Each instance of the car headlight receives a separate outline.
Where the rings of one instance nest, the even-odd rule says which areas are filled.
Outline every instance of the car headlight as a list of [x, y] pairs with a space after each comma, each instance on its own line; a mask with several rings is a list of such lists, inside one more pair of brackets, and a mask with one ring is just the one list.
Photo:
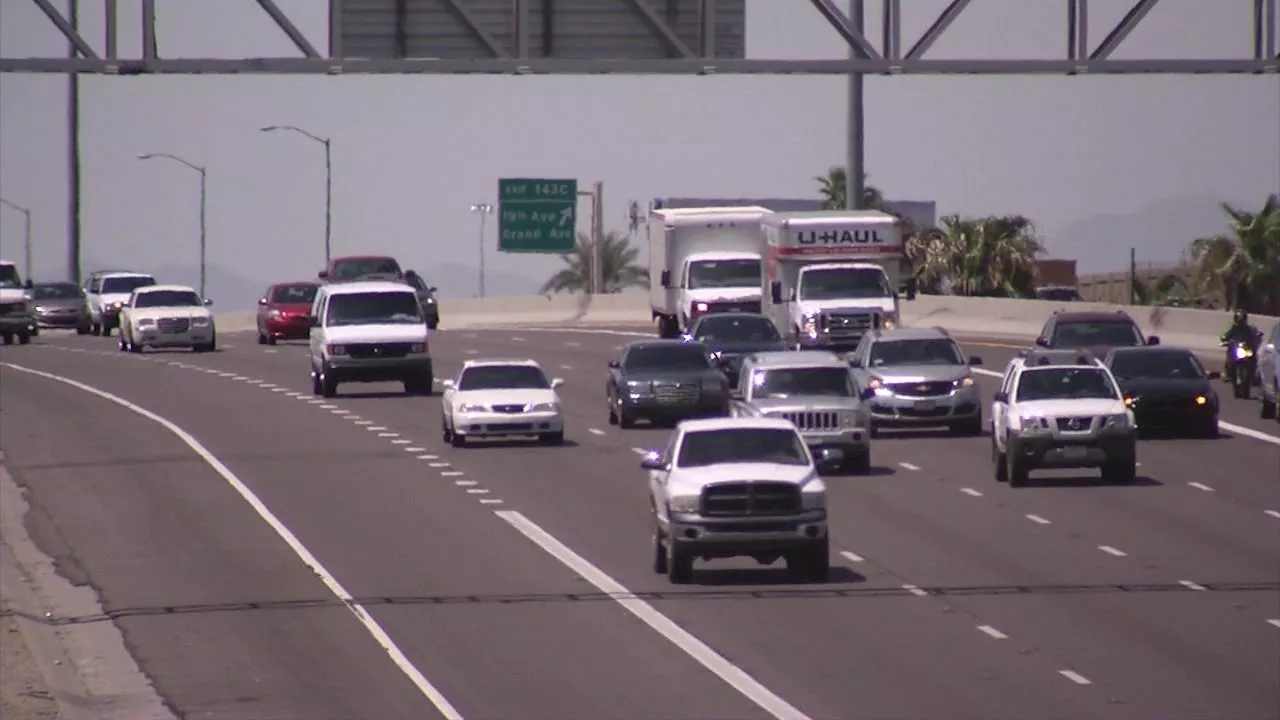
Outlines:
[[467, 413], [483, 412], [487, 411], [487, 407], [482, 404], [462, 403], [457, 408], [458, 412]]
[[414, 354], [421, 354], [426, 352], [426, 344], [420, 343], [416, 343], [411, 345], [409, 349], [409, 353]]
[[893, 329], [897, 327], [897, 322], [896, 317], [892, 316], [885, 316], [882, 320], [882, 328], [887, 329]]
[[698, 512], [701, 498], [697, 495], [674, 495], [667, 498], [667, 505], [669, 512], [678, 513], [694, 513]]
[[1208, 404], [1209, 400], [1207, 396], [1203, 395], [1199, 395], [1195, 397], [1194, 401], [1197, 406], [1203, 406]]
[[1044, 433], [1049, 432], [1051, 428], [1048, 418], [1041, 416], [1025, 416], [1011, 415], [1009, 419], [1010, 421], [1010, 429], [1016, 431], [1029, 434]]
[[430, 297], [427, 299], [427, 303], [432, 305], [436, 303], [436, 301], [434, 297]]
[[204, 327], [210, 325], [210, 319], [206, 317], [197, 317], [192, 319], [192, 325], [196, 327]]
[[[40, 305], [36, 305], [33, 309], [37, 312], [45, 312], [46, 308]], [[28, 302], [27, 307], [27, 311], [30, 311], [30, 305]]]
[[804, 484], [801, 491], [802, 507], [807, 510], [817, 510], [826, 508], [826, 487], [824, 482], [820, 479], [815, 479]]
[[283, 317], [283, 313], [278, 309], [271, 309], [268, 314], [270, 318], [279, 319]]
[[645, 381], [627, 381], [626, 385], [629, 392], [634, 395], [647, 395], [652, 394], [652, 383]]
[[817, 314], [807, 314], [803, 316], [802, 329], [804, 333], [811, 335], [816, 335], [817, 331]]
[[117, 310], [122, 309], [123, 303], [119, 301], [113, 302], [108, 305], [109, 309], [113, 309]]
[[136, 324], [139, 328], [153, 326], [156, 324], [156, 320], [151, 318], [144, 318], [137, 320]]
[[708, 309], [708, 304], [703, 302], [699, 302], [695, 304], [695, 312], [706, 312]]
[[1134, 396], [1125, 396], [1123, 399], [1125, 406], [1131, 408], [1135, 406], [1138, 402], [1138, 398]]
[[954, 387], [958, 389], [973, 387], [975, 383], [974, 379], [970, 374], [953, 382]]
[[1129, 414], [1127, 412], [1106, 416], [1104, 422], [1104, 428], [1109, 429], [1122, 430], [1130, 428]]
[[545, 402], [543, 403], [535, 403], [529, 406], [529, 412], [553, 412], [558, 413], [562, 410], [558, 402]]

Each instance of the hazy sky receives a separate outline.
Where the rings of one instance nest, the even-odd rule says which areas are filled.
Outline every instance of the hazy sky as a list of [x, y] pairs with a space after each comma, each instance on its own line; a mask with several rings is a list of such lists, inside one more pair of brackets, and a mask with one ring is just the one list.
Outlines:
[[[624, 229], [627, 204], [665, 195], [812, 196], [815, 176], [844, 158], [847, 82], [841, 78], [767, 77], [447, 77], [171, 76], [126, 78], [88, 77], [83, 80], [84, 258], [126, 267], [195, 263], [198, 176], [175, 164], [135, 160], [140, 152], [171, 152], [209, 167], [209, 261], [259, 281], [313, 277], [323, 258], [323, 152], [303, 137], [257, 133], [264, 124], [294, 124], [334, 139], [334, 253], [387, 252], [428, 273], [433, 262], [476, 264], [478, 219], [467, 211], [474, 202], [493, 201], [500, 176], [577, 177], [582, 185], [604, 180], [607, 228]], [[1119, 213], [1167, 198], [1204, 195], [1254, 206], [1280, 187], [1280, 79], [1275, 76], [1113, 77], [954, 77], [871, 77], [867, 79], [867, 165], [873, 181], [892, 198], [936, 200], [942, 213], [1025, 213], [1037, 221], [1056, 256], [1072, 257], [1072, 248], [1053, 243], [1054, 230], [1090, 216]], [[0, 75], [0, 195], [35, 211], [37, 274], [61, 277], [66, 266], [66, 80], [60, 75]], [[163, 57], [293, 56], [297, 52], [252, 0], [163, 0], [158, 18], [158, 46]], [[1250, 0], [1163, 0], [1114, 57], [1245, 57], [1250, 48]], [[1061, 57], [1065, 43], [1063, 1], [979, 0], [932, 50], [929, 57]], [[842, 57], [848, 50], [806, 0], [748, 0], [749, 57]], [[0, 0], [0, 51], [6, 56], [57, 56], [66, 44], [30, 0]], [[278, 0], [316, 47], [324, 47], [328, 5], [320, 0]], [[555, 257], [501, 256], [490, 250], [488, 267], [542, 278], [560, 263]], [[121, 0], [121, 54], [140, 55], [139, 0]], [[913, 42], [945, 0], [908, 0], [903, 43]], [[1091, 37], [1100, 40], [1131, 0], [1093, 0]], [[21, 214], [0, 209], [4, 256], [20, 261]], [[102, 2], [82, 2], [82, 33], [102, 51]], [[878, 3], [869, 2], [868, 28], [879, 27]], [[580, 229], [586, 229], [586, 204], [580, 207]]]

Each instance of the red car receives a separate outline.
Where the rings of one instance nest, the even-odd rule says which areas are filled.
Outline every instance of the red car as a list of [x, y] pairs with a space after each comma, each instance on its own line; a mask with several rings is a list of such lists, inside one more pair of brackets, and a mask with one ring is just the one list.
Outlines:
[[320, 284], [313, 282], [278, 283], [269, 287], [258, 302], [257, 324], [258, 344], [274, 345], [279, 340], [293, 340], [308, 339], [310, 331], [309, 315]]

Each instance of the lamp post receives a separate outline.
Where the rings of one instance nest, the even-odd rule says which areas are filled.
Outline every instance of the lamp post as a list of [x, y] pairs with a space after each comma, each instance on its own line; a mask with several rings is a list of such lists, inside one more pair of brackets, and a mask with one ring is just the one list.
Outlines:
[[0, 197], [0, 204], [24, 214], [24, 278], [28, 281], [32, 279], [32, 241], [31, 230], [32, 226], [30, 209], [18, 205]]
[[165, 159], [179, 163], [198, 173], [200, 178], [199, 245], [199, 291], [201, 298], [206, 298], [207, 260], [207, 237], [206, 226], [207, 204], [207, 172], [205, 167], [190, 162], [178, 156], [167, 153], [152, 153], [138, 156], [139, 160]]
[[331, 151], [331, 138], [321, 137], [295, 126], [287, 125], [262, 127], [259, 132], [269, 133], [279, 131], [296, 133], [323, 145], [325, 156], [326, 196], [325, 203], [325, 228], [324, 251], [325, 267], [328, 267], [331, 257], [332, 203], [332, 174]]
[[478, 245], [479, 253], [479, 297], [485, 297], [485, 226], [487, 216], [493, 213], [495, 209], [493, 205], [486, 203], [471, 204], [470, 212], [479, 214], [480, 218], [479, 231], [479, 241]]

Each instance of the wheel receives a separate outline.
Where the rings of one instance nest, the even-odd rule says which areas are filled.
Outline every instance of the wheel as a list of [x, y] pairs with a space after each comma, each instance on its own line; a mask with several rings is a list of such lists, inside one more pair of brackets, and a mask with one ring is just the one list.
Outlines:
[[993, 437], [991, 443], [991, 455], [995, 481], [999, 483], [1008, 483], [1008, 467], [1005, 455], [999, 451], [995, 438]]
[[673, 540], [669, 540], [665, 543], [667, 572], [668, 580], [673, 584], [686, 584], [692, 581], [694, 558], [692, 554], [679, 543]]
[[850, 473], [862, 475], [870, 474], [871, 468], [871, 458], [870, 449], [864, 451], [860, 451], [845, 457], [842, 464], [841, 470]]
[[90, 330], [89, 326], [78, 326], [76, 329], [76, 334], [81, 336], [89, 334]]
[[882, 431], [874, 422], [870, 422], [868, 426], [868, 433], [870, 438], [875, 439], [881, 437]]
[[1026, 485], [1029, 478], [1029, 469], [1025, 462], [1021, 461], [1016, 458], [1009, 456], [1007, 460], [1007, 481], [1010, 487], [1022, 487]]
[[[1277, 411], [1276, 401], [1267, 397], [1265, 392], [1261, 400], [1260, 415], [1260, 419], [1271, 419], [1276, 415]], [[1277, 397], [1280, 397], [1280, 391], [1275, 391]]]
[[666, 549], [662, 539], [661, 531], [655, 527], [652, 538], [653, 550], [652, 566], [655, 573], [660, 575], [664, 575], [668, 573], [668, 559]]
[[612, 426], [617, 426], [619, 423], [618, 416], [615, 407], [615, 400], [612, 392], [607, 392], [608, 414], [608, 424]]
[[636, 426], [637, 418], [633, 415], [629, 413], [619, 404], [617, 411], [618, 426], [622, 429], [631, 429]]
[[329, 398], [336, 397], [339, 384], [322, 366], [319, 376], [319, 381], [320, 393], [322, 397]]
[[265, 338], [265, 345], [273, 346], [277, 344], [277, 338], [271, 335], [267, 335]]
[[101, 336], [102, 332], [101, 327], [98, 323], [91, 323], [90, 330], [91, 335], [96, 336]]
[[949, 430], [952, 434], [966, 436], [978, 436], [983, 434], [983, 423], [981, 417], [974, 418], [960, 421], [950, 426]]
[[103, 324], [102, 329], [102, 336], [106, 337], [110, 337], [112, 332], [112, 327]]
[[1110, 484], [1132, 484], [1136, 479], [1136, 463], [1131, 460], [1106, 464], [1101, 469], [1101, 473], [1103, 481]]
[[428, 319], [426, 325], [429, 330], [437, 330], [439, 322], [438, 317], [433, 319]]
[[28, 345], [31, 341], [32, 335], [29, 333], [23, 332], [25, 333], [19, 333], [17, 337], [19, 344], [24, 345]]
[[257, 342], [259, 345], [263, 345], [267, 344], [267, 338], [260, 330], [257, 335]]
[[461, 448], [466, 445], [467, 439], [465, 435], [459, 434], [455, 431], [450, 433], [450, 444], [456, 448]]
[[442, 441], [446, 443], [451, 443], [453, 435], [443, 414], [441, 418], [442, 437]]
[[4, 333], [3, 335], [0, 335], [0, 340], [2, 340], [5, 345], [12, 345], [14, 338], [12, 334], [8, 333]]
[[829, 550], [829, 539], [825, 537], [810, 547], [787, 555], [787, 567], [789, 574], [808, 582], [820, 583], [828, 581], [830, 563]]
[[555, 446], [562, 445], [564, 442], [564, 434], [563, 430], [558, 432], [539, 434], [539, 441], [541, 444]]
[[1200, 430], [1200, 436], [1207, 438], [1216, 438], [1220, 435], [1219, 428], [1219, 421], [1216, 416], [1208, 421], [1206, 421]]

